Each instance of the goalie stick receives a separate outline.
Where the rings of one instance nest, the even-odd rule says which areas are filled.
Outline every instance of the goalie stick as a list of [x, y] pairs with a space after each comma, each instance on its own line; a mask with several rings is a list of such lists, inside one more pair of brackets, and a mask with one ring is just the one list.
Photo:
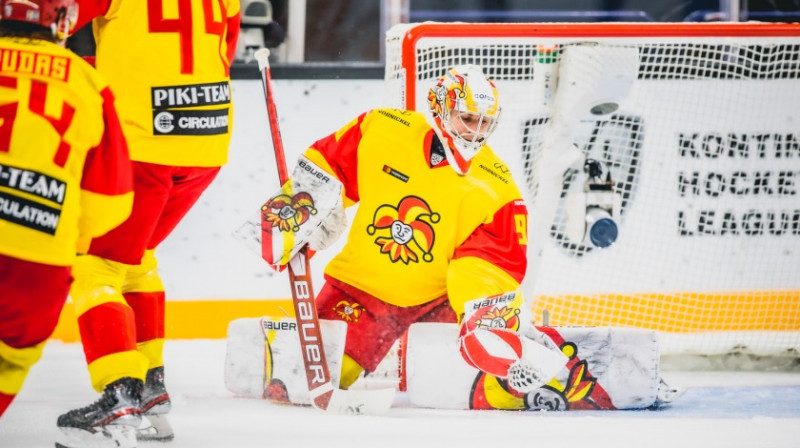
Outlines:
[[[308, 248], [304, 246], [289, 262], [288, 269], [301, 349], [312, 405], [319, 410], [356, 414], [371, 414], [385, 412], [391, 407], [394, 397], [394, 389], [366, 390], [342, 390], [333, 386], [322, 342], [322, 337], [311, 276]], [[269, 50], [264, 48], [257, 51], [254, 56], [257, 61], [261, 75], [280, 185], [284, 185], [289, 179], [288, 171], [273, 94], [269, 61]], [[265, 204], [262, 208], [262, 227], [266, 222], [264, 215], [270, 208]], [[269, 235], [262, 233], [262, 250], [268, 250], [265, 245]]]

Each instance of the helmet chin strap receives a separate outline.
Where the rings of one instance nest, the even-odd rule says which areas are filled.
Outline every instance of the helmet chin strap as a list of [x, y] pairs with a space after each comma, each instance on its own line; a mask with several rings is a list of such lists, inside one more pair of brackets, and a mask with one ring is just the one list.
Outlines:
[[456, 147], [456, 143], [452, 136], [443, 130], [441, 119], [438, 117], [434, 117], [433, 120], [435, 125], [432, 126], [437, 137], [438, 137], [442, 144], [446, 159], [451, 167], [460, 175], [465, 175], [469, 172], [471, 165], [471, 160], [467, 160], [461, 156], [455, 148]]
[[[458, 152], [454, 150], [452, 146], [447, 145], [444, 149], [446, 157], [451, 167], [460, 175], [466, 175], [469, 171], [471, 167], [471, 160], [467, 160], [462, 157]], [[450, 144], [452, 144], [452, 139], [450, 139]]]

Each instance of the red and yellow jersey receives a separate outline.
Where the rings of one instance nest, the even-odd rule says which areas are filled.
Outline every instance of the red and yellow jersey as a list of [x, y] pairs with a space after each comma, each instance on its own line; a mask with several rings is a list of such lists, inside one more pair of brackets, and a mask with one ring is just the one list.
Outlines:
[[362, 115], [335, 133], [317, 142], [306, 152], [306, 156], [343, 182], [346, 205], [360, 203], [344, 249], [332, 259], [324, 271], [327, 275], [354, 286], [390, 304], [401, 306], [419, 305], [447, 294], [456, 312], [460, 314], [466, 301], [517, 289], [526, 271], [527, 209], [521, 195], [506, 166], [488, 147], [484, 147], [473, 160], [470, 172], [462, 177], [449, 167], [434, 132], [421, 113], [389, 109], [376, 109]]
[[232, 124], [231, 90], [229, 72], [239, 32], [240, 0], [101, 0], [81, 3], [79, 25], [92, 18], [97, 45], [96, 66], [109, 80], [118, 100], [118, 107], [133, 160], [172, 166], [188, 166], [209, 167], [226, 164]]
[[50, 42], [25, 38], [0, 38], [0, 253], [28, 261], [60, 266], [72, 265], [79, 238], [86, 242], [89, 238], [103, 234], [123, 221], [130, 212], [132, 201], [132, 170], [127, 148], [114, 107], [114, 98], [105, 80], [93, 68], [70, 51]]

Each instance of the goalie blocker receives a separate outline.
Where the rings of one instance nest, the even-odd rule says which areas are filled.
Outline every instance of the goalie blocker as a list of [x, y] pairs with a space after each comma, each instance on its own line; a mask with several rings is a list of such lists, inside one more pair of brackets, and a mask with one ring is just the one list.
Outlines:
[[246, 221], [234, 233], [234, 237], [255, 253], [259, 254], [274, 270], [283, 271], [290, 260], [307, 244], [311, 251], [323, 250], [333, 244], [347, 228], [347, 220], [342, 199], [342, 183], [332, 175], [305, 157], [300, 155], [290, 179], [262, 206], [259, 218]]
[[[680, 393], [670, 388], [660, 379], [658, 342], [655, 331], [604, 327], [537, 327], [527, 329], [523, 338], [566, 361], [565, 365], [538, 387], [523, 393], [510, 386], [507, 381], [488, 374], [470, 365], [460, 353], [459, 325], [443, 323], [416, 323], [410, 327], [402, 361], [409, 403], [419, 407], [447, 409], [563, 410], [603, 410], [648, 408], [671, 401]], [[229, 324], [225, 370], [226, 388], [238, 395], [269, 399], [276, 402], [304, 405], [310, 404], [294, 318], [236, 319]], [[320, 320], [332, 382], [337, 385], [345, 338], [345, 323], [337, 321]], [[390, 361], [381, 365], [400, 365]]]

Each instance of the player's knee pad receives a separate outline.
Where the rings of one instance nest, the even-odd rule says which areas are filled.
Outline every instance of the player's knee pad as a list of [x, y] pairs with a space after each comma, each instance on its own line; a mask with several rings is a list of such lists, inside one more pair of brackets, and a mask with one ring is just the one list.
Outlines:
[[84, 314], [87, 310], [104, 303], [115, 302], [127, 305], [121, 294], [122, 286], [127, 270], [130, 266], [90, 255], [79, 255], [73, 265], [72, 272], [75, 279], [69, 291], [78, 316]]
[[658, 343], [655, 332], [647, 330], [598, 327], [539, 327], [526, 331], [524, 338], [565, 356], [566, 365], [541, 387], [527, 392], [522, 392], [510, 386], [508, 381], [487, 374], [470, 365], [459, 353], [459, 328], [456, 324], [418, 323], [410, 326], [406, 351], [406, 382], [409, 401], [416, 406], [432, 408], [459, 409], [569, 410], [582, 409], [637, 409], [655, 405], [660, 380]]
[[[225, 381], [227, 389], [236, 394], [250, 397], [265, 398], [278, 402], [306, 405], [311, 404], [304, 364], [295, 318], [265, 318], [244, 318], [231, 321], [228, 327], [225, 368]], [[346, 324], [340, 321], [320, 320], [320, 326], [328, 367], [334, 387], [338, 385], [344, 352], [344, 345], [346, 337]]]
[[[132, 266], [128, 269], [122, 289], [124, 297], [129, 306], [133, 309], [136, 316], [136, 334], [138, 343], [146, 343], [156, 340], [162, 340], [163, 346], [164, 330], [165, 296], [164, 288], [158, 272], [154, 250], [145, 250], [140, 264]], [[161, 365], [160, 347], [148, 352], [148, 357], [154, 365]]]
[[136, 292], [147, 292], [164, 291], [164, 287], [159, 275], [157, 267], [157, 261], [154, 250], [146, 250], [139, 265], [133, 265], [128, 268], [122, 288], [123, 293]]

